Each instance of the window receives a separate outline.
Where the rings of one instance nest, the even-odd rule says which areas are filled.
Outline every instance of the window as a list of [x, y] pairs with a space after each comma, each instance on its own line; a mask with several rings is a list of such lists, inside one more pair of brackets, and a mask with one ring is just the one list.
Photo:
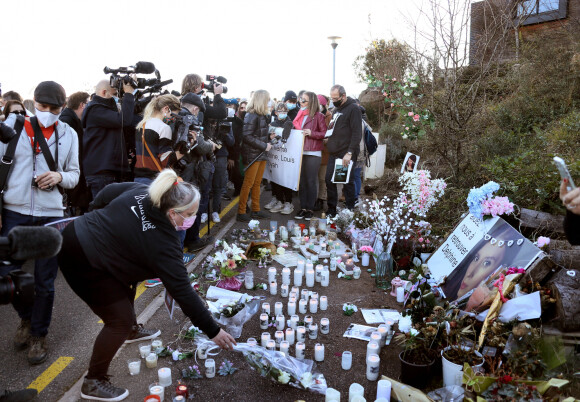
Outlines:
[[516, 21], [521, 25], [528, 25], [566, 18], [567, 14], [567, 4], [568, 0], [520, 0], [517, 9], [517, 16]]

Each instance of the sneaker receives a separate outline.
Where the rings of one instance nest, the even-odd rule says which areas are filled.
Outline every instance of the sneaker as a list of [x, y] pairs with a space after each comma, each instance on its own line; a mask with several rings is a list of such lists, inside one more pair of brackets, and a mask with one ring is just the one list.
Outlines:
[[208, 245], [214, 243], [214, 237], [212, 236], [206, 236], [203, 238], [201, 238], [196, 241], [185, 244], [186, 248], [187, 248], [188, 252], [194, 252], [200, 250], [204, 248]]
[[284, 205], [282, 202], [278, 201], [270, 210], [270, 212], [275, 213], [279, 212], [283, 209]]
[[14, 347], [18, 350], [24, 350], [29, 346], [31, 321], [29, 320], [22, 320], [18, 328], [14, 337]]
[[236, 217], [236, 220], [239, 222], [249, 222], [251, 219], [251, 217], [249, 213], [241, 214], [238, 213]]
[[123, 342], [127, 344], [156, 338], [161, 334], [161, 330], [153, 330], [145, 329], [142, 324], [137, 324], [132, 326], [133, 328], [127, 339]]
[[291, 214], [294, 210], [294, 207], [292, 203], [288, 202], [287, 201], [284, 205], [283, 209], [279, 212], [282, 214], [287, 215]]
[[271, 214], [267, 212], [263, 211], [252, 211], [251, 216], [252, 219], [266, 218], [270, 218], [271, 216]]
[[81, 390], [81, 397], [88, 400], [105, 401], [120, 401], [124, 399], [129, 395], [129, 390], [117, 387], [111, 384], [108, 375], [102, 379], [89, 379], [85, 378]]
[[275, 206], [278, 202], [278, 201], [274, 196], [264, 207], [264, 208], [269, 210]]
[[158, 286], [158, 285], [162, 285], [162, 281], [158, 278], [153, 279], [147, 280], [145, 282], [145, 287], [150, 288]]
[[331, 218], [335, 216], [336, 216], [337, 212], [336, 209], [329, 209], [331, 208], [327, 209], [325, 213], [327, 218]]
[[184, 253], [183, 256], [183, 261], [185, 265], [189, 264], [195, 257], [195, 254], [193, 253]]
[[22, 390], [15, 391], [11, 391], [5, 390], [0, 396], [0, 402], [26, 402], [31, 400], [35, 398], [38, 393], [36, 389], [29, 388]]
[[212, 215], [212, 222], [217, 223], [221, 222], [221, 220], [218, 212], [213, 212]]
[[303, 216], [305, 220], [310, 221], [311, 219], [314, 215], [313, 211], [307, 210], [306, 210]]
[[305, 209], [302, 209], [295, 215], [294, 219], [299, 220], [303, 219], [304, 217], [304, 213], [305, 215], [306, 211]]
[[40, 364], [44, 362], [47, 358], [48, 354], [47, 355], [47, 350], [45, 337], [36, 337], [32, 336], [30, 342], [30, 348], [28, 352], [27, 359], [30, 365], [35, 365]]
[[202, 223], [202, 224], [207, 222], [208, 218], [208, 214], [206, 213], [202, 213], [200, 222]]

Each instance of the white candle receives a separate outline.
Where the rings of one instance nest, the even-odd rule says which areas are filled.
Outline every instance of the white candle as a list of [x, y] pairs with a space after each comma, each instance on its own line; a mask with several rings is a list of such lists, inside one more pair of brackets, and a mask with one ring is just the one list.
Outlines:
[[379, 346], [380, 349], [381, 345], [381, 336], [380, 332], [376, 331], [371, 332], [370, 341], [372, 341], [376, 342]]
[[128, 366], [130, 374], [131, 375], [137, 375], [140, 373], [141, 361], [140, 359], [131, 359], [129, 360], [128, 361]]
[[385, 346], [386, 338], [388, 334], [389, 330], [389, 327], [385, 324], [380, 324], [377, 330], [381, 336], [380, 342], [379, 345], [381, 347]]
[[281, 342], [284, 340], [284, 332], [282, 331], [276, 331], [275, 334], [275, 343], [277, 347], [279, 347]]
[[207, 378], [211, 378], [215, 377], [215, 363], [214, 359], [208, 358], [205, 362], [205, 374]]
[[352, 400], [355, 396], [359, 396], [364, 397], [364, 390], [363, 386], [357, 383], [354, 383], [350, 385], [349, 390], [349, 402], [353, 401]]
[[290, 323], [291, 328], [295, 329], [296, 331], [298, 320], [299, 322], [299, 316], [297, 315], [292, 315], [290, 321], [291, 325]]
[[327, 296], [321, 296], [320, 299], [320, 306], [319, 304], [320, 310], [324, 311], [327, 310], [328, 306], [328, 303]]
[[277, 293], [277, 283], [275, 282], [270, 282], [270, 294], [272, 295], [276, 295]]
[[277, 272], [275, 267], [270, 267], [268, 270], [268, 282], [274, 282], [276, 279], [276, 274]]
[[307, 301], [303, 299], [302, 298], [299, 302], [299, 310], [300, 314], [306, 314], [307, 310]]
[[396, 301], [399, 303], [403, 303], [404, 301], [404, 294], [405, 292], [403, 287], [397, 287], [396, 292]]
[[268, 329], [268, 324], [269, 318], [268, 314], [264, 313], [263, 312], [260, 316], [260, 329], [264, 330], [267, 329]]
[[285, 323], [285, 318], [283, 315], [280, 315], [276, 316], [276, 329], [280, 331], [284, 329]]
[[324, 351], [325, 349], [323, 344], [318, 344], [318, 342], [315, 346], [315, 361], [321, 362], [324, 361]]
[[296, 345], [295, 352], [296, 358], [299, 360], [303, 360], [305, 357], [305, 344], [302, 342], [298, 342]]
[[170, 386], [172, 382], [171, 376], [171, 372], [170, 368], [164, 367], [158, 370], [159, 385], [166, 387], [166, 386]]
[[282, 226], [279, 228], [280, 236], [282, 241], [287, 241], [288, 239], [288, 232], [286, 228], [287, 227]]
[[314, 314], [317, 313], [318, 309], [318, 300], [316, 299], [311, 299], [309, 303], [309, 309], [310, 313]]
[[387, 401], [389, 401], [391, 396], [391, 387], [392, 385], [390, 381], [386, 380], [379, 380], [377, 384], [377, 399], [383, 398]]
[[287, 328], [285, 331], [285, 338], [289, 345], [293, 345], [295, 342], [295, 332], [293, 328]]
[[309, 327], [308, 333], [309, 339], [317, 339], [318, 333], [318, 325], [314, 323], [312, 324], [310, 324]]
[[284, 314], [283, 313], [283, 303], [281, 302], [276, 302], [275, 305], [275, 314], [276, 316]]
[[296, 268], [294, 271], [294, 285], [297, 287], [302, 286], [303, 271], [300, 269]]
[[164, 400], [164, 392], [165, 388], [162, 386], [158, 384], [151, 384], [149, 390], [150, 395], [155, 395], [159, 396], [161, 402], [165, 401]]
[[367, 345], [367, 351], [366, 356], [367, 358], [373, 354], [374, 354], [378, 355], [380, 351], [379, 345], [378, 343], [374, 341], [370, 341]]
[[307, 289], [302, 289], [301, 294], [301, 299], [303, 299], [307, 301], [309, 300], [310, 291]]
[[290, 345], [288, 341], [282, 341], [279, 346], [280, 352], [285, 353], [283, 354], [288, 355], [289, 347]]
[[329, 332], [329, 319], [327, 318], [322, 318], [320, 322], [320, 330], [321, 334], [328, 334]]
[[305, 341], [306, 337], [306, 328], [303, 326], [299, 326], [297, 327], [296, 338], [298, 342], [297, 347], [298, 345], [298, 344]]
[[273, 243], [275, 242], [275, 236], [276, 232], [274, 231], [270, 231], [269, 234], [269, 241]]
[[147, 356], [151, 353], [151, 344], [148, 343], [148, 344], [143, 343], [139, 345], [139, 350], [141, 357], [141, 358], [145, 358]]
[[313, 317], [309, 315], [307, 315], [306, 317], [305, 315], [304, 321], [306, 325], [307, 326], [313, 323]]
[[361, 274], [361, 270], [360, 267], [356, 266], [353, 269], [353, 278], [356, 279], [360, 279]]
[[266, 302], [262, 303], [262, 313], [264, 313], [268, 315], [270, 314], [270, 304]]
[[362, 258], [362, 266], [366, 267], [369, 266], [370, 259], [370, 255], [367, 253], [363, 253]]
[[261, 335], [261, 345], [262, 347], [266, 347], [267, 343], [271, 338], [271, 337], [270, 333], [266, 332], [263, 332]]
[[342, 354], [342, 358], [341, 365], [343, 370], [349, 370], [352, 366], [352, 353], [349, 351], [344, 351]]
[[290, 317], [296, 313], [296, 302], [292, 301], [289, 301], [287, 305], [287, 312]]
[[[207, 351], [209, 347], [209, 345], [205, 344], [201, 344], [197, 349], [197, 357], [202, 360], [207, 358]], [[175, 361], [179, 360], [179, 353], [177, 350], [173, 352], [173, 360]]]
[[309, 260], [308, 260], [305, 266], [305, 270], [304, 271], [306, 272], [311, 269], [312, 270], [314, 270], [314, 266], [312, 262]]
[[329, 271], [322, 271], [321, 276], [321, 286], [326, 287], [330, 286], [329, 285], [329, 278], [330, 276]]
[[325, 397], [325, 402], [340, 402], [340, 392], [335, 389], [331, 388], [327, 388], [326, 390]]
[[289, 293], [289, 286], [286, 284], [282, 284], [281, 287], [280, 293], [281, 297], [288, 297]]
[[331, 255], [330, 259], [330, 263], [329, 267], [330, 271], [336, 271], [337, 265], [337, 257], [332, 257]]
[[290, 268], [285, 267], [285, 268], [282, 269], [282, 283], [285, 284], [289, 285], [290, 283], [290, 275], [291, 273]]
[[251, 337], [247, 339], [247, 344], [252, 347], [255, 346], [257, 346], [257, 340], [255, 338]]
[[367, 359], [367, 369], [366, 374], [367, 380], [371, 381], [375, 381], [378, 379], [379, 375], [379, 371], [380, 359], [378, 355], [376, 354], [371, 354]]
[[315, 278], [316, 282], [320, 283], [322, 279], [323, 266], [321, 264], [317, 264], [315, 270]]
[[272, 351], [276, 350], [276, 344], [275, 340], [269, 339], [271, 340], [267, 341], [266, 348], [268, 350], [272, 350]]
[[291, 293], [295, 293], [294, 297], [298, 297], [300, 293], [300, 291], [299, 286], [293, 286], [291, 290]]
[[156, 350], [163, 347], [163, 341], [159, 339], [154, 339], [151, 344], [153, 352], [154, 351], [158, 351]]
[[362, 396], [358, 395], [354, 397], [353, 396], [352, 402], [366, 402], [366, 399]]
[[158, 361], [157, 354], [155, 353], [150, 353], [146, 358], [145, 360], [147, 369], [148, 368], [153, 368], [157, 367], [157, 359]]
[[315, 273], [313, 269], [311, 268], [306, 270], [306, 286], [309, 287], [313, 287], [315, 283]]
[[318, 292], [311, 292], [310, 295], [311, 295], [310, 298], [313, 299], [317, 299], [318, 301], [319, 296]]
[[301, 259], [297, 261], [297, 268], [295, 269], [303, 270], [305, 266], [305, 261]]

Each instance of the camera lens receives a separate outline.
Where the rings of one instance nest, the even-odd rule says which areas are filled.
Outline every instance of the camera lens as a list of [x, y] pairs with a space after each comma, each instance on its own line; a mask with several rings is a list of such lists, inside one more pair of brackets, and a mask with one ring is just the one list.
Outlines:
[[0, 305], [8, 304], [12, 301], [15, 291], [14, 284], [10, 276], [0, 277]]

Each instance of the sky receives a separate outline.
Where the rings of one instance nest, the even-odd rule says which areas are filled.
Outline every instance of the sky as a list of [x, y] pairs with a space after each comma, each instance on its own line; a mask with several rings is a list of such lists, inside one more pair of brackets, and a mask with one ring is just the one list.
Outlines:
[[334, 0], [300, 0], [192, 1], [62, 0], [43, 1], [29, 0], [23, 2], [10, 1], [2, 5], [2, 27], [7, 39], [0, 47], [0, 81], [3, 91], [16, 90], [25, 98], [31, 98], [37, 83], [46, 80], [53, 80], [63, 85], [68, 95], [79, 90], [92, 92], [97, 81], [107, 77], [102, 71], [105, 66], [113, 68], [133, 65], [139, 61], [153, 62], [164, 80], [175, 80], [166, 88], [180, 91], [182, 78], [189, 73], [222, 75], [228, 79], [226, 97], [248, 97], [252, 90], [267, 89], [273, 98], [280, 99], [288, 88], [297, 91], [304, 89], [328, 95], [332, 82], [332, 50], [328, 36], [341, 36], [336, 52], [336, 83], [344, 86], [349, 95], [356, 96], [367, 86], [357, 81], [353, 63], [372, 39], [382, 38], [413, 42], [413, 36], [409, 22], [417, 13], [422, 0]]

